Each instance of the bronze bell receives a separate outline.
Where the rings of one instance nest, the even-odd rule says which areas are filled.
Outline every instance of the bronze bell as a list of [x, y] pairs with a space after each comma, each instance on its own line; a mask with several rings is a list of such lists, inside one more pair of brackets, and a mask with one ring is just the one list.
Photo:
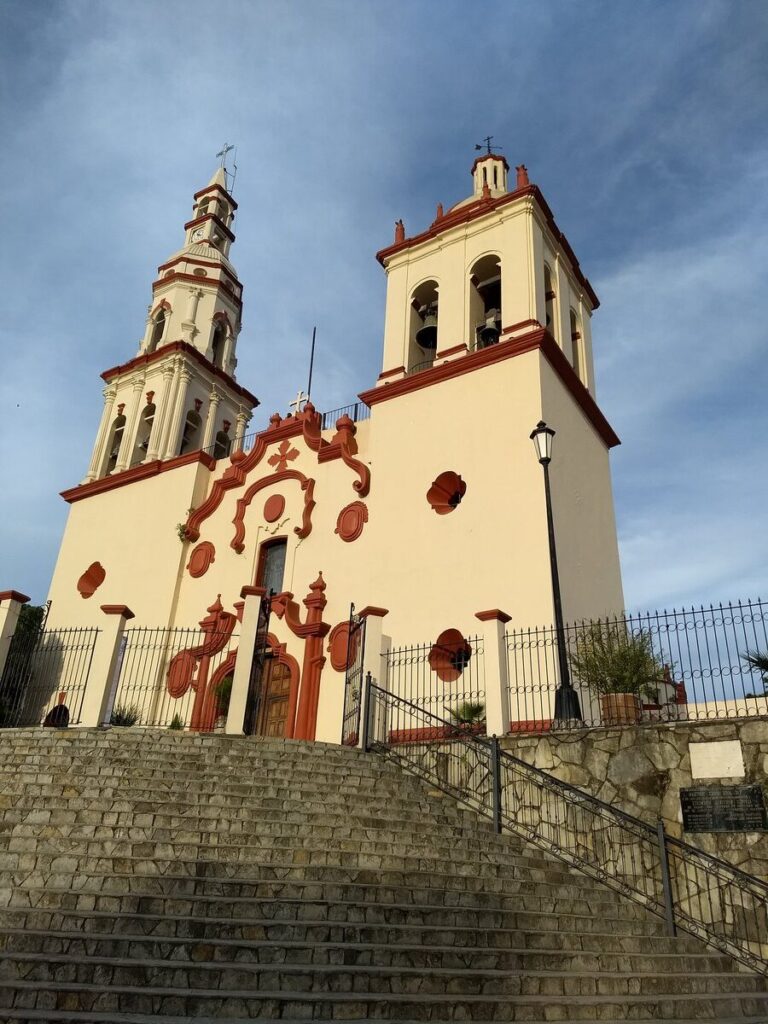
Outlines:
[[423, 323], [416, 333], [416, 341], [419, 346], [425, 349], [436, 349], [437, 345], [437, 317], [435, 307], [430, 307], [425, 313], [423, 317]]
[[487, 318], [484, 324], [480, 325], [477, 332], [478, 344], [478, 348], [485, 348], [497, 343], [499, 339], [500, 333], [496, 318], [497, 314], [497, 310], [489, 310]]

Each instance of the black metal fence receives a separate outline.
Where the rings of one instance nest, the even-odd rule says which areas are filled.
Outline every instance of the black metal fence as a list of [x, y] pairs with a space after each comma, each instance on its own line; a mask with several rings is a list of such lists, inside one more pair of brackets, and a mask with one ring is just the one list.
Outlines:
[[67, 628], [44, 630], [17, 630], [11, 639], [6, 662], [0, 681], [0, 727], [23, 727], [43, 724], [61, 726], [79, 724], [95, 646], [99, 630], [94, 628]]
[[[510, 722], [510, 731], [543, 732], [552, 728], [636, 724], [683, 720], [714, 720], [768, 714], [768, 674], [751, 664], [749, 655], [768, 655], [768, 604], [760, 600], [634, 615], [566, 626], [560, 639], [553, 627], [507, 632]], [[579, 697], [581, 718], [555, 719], [555, 703], [559, 684], [558, 643], [565, 645], [571, 681]]]
[[110, 722], [118, 726], [149, 726], [212, 732], [226, 718], [236, 659], [237, 635], [232, 632], [176, 628], [142, 628], [127, 629], [124, 636], [116, 687], [111, 703]]
[[755, 970], [768, 973], [768, 884], [686, 843], [667, 836], [660, 822], [657, 829], [571, 786], [501, 750], [498, 740], [478, 736], [450, 719], [439, 716], [366, 680], [363, 746], [376, 751], [494, 821], [496, 832], [509, 831], [641, 904], [665, 919], [671, 935], [677, 927], [696, 935]]
[[345, 745], [353, 746], [357, 744], [359, 737], [361, 704], [363, 683], [363, 673], [365, 650], [366, 619], [355, 615], [353, 604], [350, 610], [348, 631], [343, 714], [341, 743]]
[[[461, 638], [457, 631], [450, 631], [458, 636], [456, 640], [431, 643], [393, 648], [382, 655], [384, 686], [391, 692], [418, 707], [480, 733], [485, 732], [486, 706], [484, 647], [482, 637]], [[417, 722], [412, 727], [404, 726], [407, 730], [420, 728]]]
[[364, 402], [356, 402], [351, 404], [331, 410], [327, 412], [321, 413], [321, 429], [324, 430], [330, 429], [335, 427], [337, 421], [341, 416], [346, 415], [355, 422], [363, 421], [370, 418], [371, 410]]

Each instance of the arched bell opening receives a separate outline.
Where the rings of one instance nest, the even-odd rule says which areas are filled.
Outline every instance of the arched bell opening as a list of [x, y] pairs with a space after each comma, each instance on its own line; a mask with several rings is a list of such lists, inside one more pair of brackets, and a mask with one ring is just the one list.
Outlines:
[[229, 422], [225, 421], [222, 429], [218, 431], [215, 437], [213, 456], [217, 460], [225, 458], [229, 456], [231, 450], [232, 440], [229, 435], [229, 431], [232, 425]]
[[573, 368], [580, 380], [584, 381], [583, 362], [582, 336], [581, 327], [578, 316], [574, 309], [570, 309], [570, 317], [571, 357], [571, 361]]
[[545, 327], [557, 341], [555, 304], [556, 294], [554, 289], [552, 272], [549, 266], [545, 262], [544, 269], [545, 313]]
[[200, 446], [200, 440], [202, 425], [202, 421], [198, 412], [194, 410], [190, 410], [186, 416], [179, 454], [183, 455], [189, 452], [197, 450]]
[[475, 349], [483, 349], [498, 342], [502, 327], [501, 288], [501, 264], [498, 256], [490, 254], [481, 258], [471, 267], [469, 280], [470, 284], [469, 306], [470, 314], [470, 333]]
[[146, 459], [156, 410], [155, 404], [150, 402], [146, 405], [141, 414], [133, 454], [131, 460], [131, 467], [141, 463]]
[[412, 372], [432, 366], [438, 345], [438, 286], [436, 281], [431, 280], [422, 283], [414, 291], [411, 297], [411, 305], [408, 362], [408, 372]]
[[147, 353], [153, 353], [162, 343], [165, 331], [167, 316], [167, 309], [163, 306], [153, 317], [149, 342], [146, 349]]
[[101, 476], [106, 476], [113, 472], [117, 463], [126, 423], [126, 417], [120, 412], [113, 422], [111, 427], [103, 465]]
[[226, 325], [223, 320], [217, 320], [214, 328], [211, 349], [211, 361], [215, 367], [222, 369], [223, 365], [227, 334], [226, 329]]

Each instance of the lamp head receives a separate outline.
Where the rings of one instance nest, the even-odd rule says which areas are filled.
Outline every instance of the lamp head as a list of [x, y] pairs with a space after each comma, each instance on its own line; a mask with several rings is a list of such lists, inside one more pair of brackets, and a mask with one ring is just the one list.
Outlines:
[[552, 442], [555, 432], [552, 428], [548, 427], [544, 421], [540, 421], [532, 432], [530, 437], [534, 444], [536, 451], [538, 461], [543, 465], [547, 465], [551, 460], [552, 446]]

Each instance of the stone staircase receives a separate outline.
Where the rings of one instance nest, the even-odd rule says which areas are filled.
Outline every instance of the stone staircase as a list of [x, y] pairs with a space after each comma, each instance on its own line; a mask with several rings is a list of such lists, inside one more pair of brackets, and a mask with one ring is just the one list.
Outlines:
[[667, 938], [659, 918], [513, 838], [494, 836], [488, 823], [373, 755], [334, 746], [129, 729], [53, 731], [1, 730], [0, 736], [0, 1021], [95, 1022], [102, 1024], [229, 1020], [546, 1021], [768, 1022], [766, 979], [752, 976], [690, 937]]

